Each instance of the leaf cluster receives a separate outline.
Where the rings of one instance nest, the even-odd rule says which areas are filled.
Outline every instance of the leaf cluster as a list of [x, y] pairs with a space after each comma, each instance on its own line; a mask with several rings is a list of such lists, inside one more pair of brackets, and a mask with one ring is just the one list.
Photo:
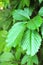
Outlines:
[[0, 65], [43, 65], [43, 0], [0, 0]]

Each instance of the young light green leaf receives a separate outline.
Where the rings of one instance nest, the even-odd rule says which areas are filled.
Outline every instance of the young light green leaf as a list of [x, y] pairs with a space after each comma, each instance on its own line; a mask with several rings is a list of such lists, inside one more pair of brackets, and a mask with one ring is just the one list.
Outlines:
[[23, 50], [26, 50], [27, 55], [29, 55], [33, 56], [37, 53], [39, 48], [40, 48], [41, 42], [41, 38], [39, 34], [35, 31], [33, 31], [27, 30], [22, 41], [22, 46]]
[[15, 47], [20, 44], [22, 37], [26, 28], [26, 22], [17, 22], [19, 23], [15, 23], [9, 31], [6, 42], [7, 42], [7, 46], [9, 47], [13, 47], [11, 46]]
[[43, 16], [43, 7], [41, 7], [39, 11], [39, 15], [42, 16]]
[[42, 18], [38, 15], [32, 19], [29, 21], [28, 20], [27, 26], [30, 30], [34, 30], [41, 26], [42, 22]]

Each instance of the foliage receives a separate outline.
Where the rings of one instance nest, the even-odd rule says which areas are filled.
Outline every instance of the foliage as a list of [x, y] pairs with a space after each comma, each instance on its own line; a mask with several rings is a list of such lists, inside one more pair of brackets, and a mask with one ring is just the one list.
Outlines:
[[43, 0], [0, 0], [0, 65], [43, 65]]

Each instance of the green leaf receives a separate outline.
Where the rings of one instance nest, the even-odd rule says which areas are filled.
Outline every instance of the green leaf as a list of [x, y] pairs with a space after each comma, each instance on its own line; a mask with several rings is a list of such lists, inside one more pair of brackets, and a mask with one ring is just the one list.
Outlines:
[[40, 27], [42, 23], [42, 18], [41, 17], [37, 15], [37, 16], [32, 19], [29, 21], [28, 20], [27, 27], [31, 30], [39, 29], [37, 28]]
[[37, 53], [39, 48], [40, 48], [41, 42], [41, 38], [39, 34], [35, 31], [33, 31], [27, 30], [22, 41], [22, 46], [23, 50], [26, 50], [27, 55], [29, 55], [33, 56]]
[[29, 7], [30, 3], [30, 0], [21, 0], [19, 4], [18, 8], [25, 8], [23, 7], [27, 6]]
[[33, 65], [33, 63], [31, 59], [29, 59], [27, 63], [27, 65]]
[[22, 59], [21, 64], [26, 64], [27, 62], [27, 65], [33, 65], [33, 63], [37, 64], [38, 65], [38, 59], [37, 55], [32, 56], [32, 57], [28, 55], [24, 55], [24, 57]]
[[25, 7], [25, 5], [28, 6], [30, 5], [30, 0], [22, 0], [24, 5]]
[[8, 54], [8, 52], [4, 52], [0, 57], [0, 62], [12, 61], [14, 58], [13, 54], [9, 52]]
[[39, 11], [39, 15], [42, 16], [43, 16], [43, 7], [41, 7]]
[[22, 37], [26, 28], [26, 22], [17, 22], [19, 23], [15, 23], [9, 31], [6, 42], [7, 42], [6, 46], [9, 47], [13, 47], [11, 46], [16, 47], [18, 45], [20, 45]]
[[29, 13], [24, 10], [18, 9], [19, 10], [14, 10], [12, 15], [13, 15], [14, 20], [29, 20], [30, 18], [28, 14]]
[[27, 63], [28, 59], [29, 59], [28, 55], [24, 55], [24, 57], [22, 59], [21, 64], [23, 64]]
[[29, 15], [27, 16], [31, 16], [34, 8], [32, 7], [28, 7], [30, 8], [24, 8], [24, 11]]
[[39, 0], [39, 3], [42, 3], [43, 0]]
[[17, 60], [20, 60], [21, 54], [21, 49], [22, 48], [18, 47], [15, 53], [15, 56]]
[[38, 65], [39, 62], [38, 59], [37, 55], [34, 55], [32, 58], [33, 63], [37, 64]]
[[0, 54], [2, 52], [6, 44], [6, 42], [5, 39], [6, 41], [7, 31], [3, 30], [1, 31], [0, 32]]

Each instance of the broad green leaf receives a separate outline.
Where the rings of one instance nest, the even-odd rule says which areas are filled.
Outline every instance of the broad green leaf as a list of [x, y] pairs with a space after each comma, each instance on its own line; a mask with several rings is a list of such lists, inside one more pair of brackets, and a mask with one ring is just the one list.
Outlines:
[[43, 24], [42, 22], [41, 31], [42, 37], [43, 39]]
[[39, 48], [40, 48], [41, 42], [41, 38], [39, 34], [35, 31], [33, 31], [27, 30], [25, 34], [24, 33], [24, 37], [22, 41], [22, 46], [23, 50], [26, 50], [27, 55], [29, 55], [33, 56], [37, 53]]
[[0, 57], [0, 62], [12, 61], [14, 58], [13, 54], [9, 52], [4, 52]]
[[21, 43], [21, 40], [23, 35], [26, 28], [26, 22], [17, 22], [19, 23], [15, 23], [9, 31], [6, 42], [7, 42], [6, 46], [9, 47], [13, 47], [11, 46], [15, 47]]
[[1, 31], [0, 32], [0, 54], [2, 52], [6, 44], [6, 40], [5, 42], [7, 35], [7, 31], [3, 30]]
[[29, 13], [24, 10], [18, 9], [19, 10], [14, 10], [12, 16], [13, 14], [13, 19], [16, 20], [29, 20], [30, 18], [28, 14]]
[[32, 19], [29, 21], [28, 20], [27, 27], [31, 30], [39, 29], [37, 28], [40, 27], [42, 23], [42, 18], [38, 15]]
[[39, 15], [42, 16], [43, 16], [43, 7], [41, 7], [39, 11]]

